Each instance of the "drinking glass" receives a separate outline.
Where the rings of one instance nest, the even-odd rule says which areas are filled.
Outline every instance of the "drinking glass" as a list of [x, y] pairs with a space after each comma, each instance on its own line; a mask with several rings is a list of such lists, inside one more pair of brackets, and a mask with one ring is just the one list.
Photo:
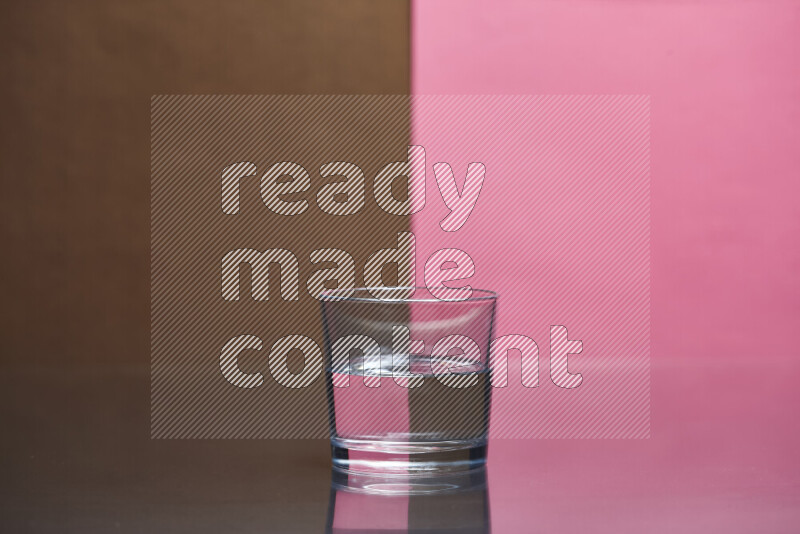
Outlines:
[[486, 460], [491, 394], [489, 354], [497, 295], [491, 291], [466, 288], [383, 287], [327, 291], [321, 301], [325, 339], [327, 394], [333, 467], [346, 472], [413, 475], [452, 474], [482, 467]]

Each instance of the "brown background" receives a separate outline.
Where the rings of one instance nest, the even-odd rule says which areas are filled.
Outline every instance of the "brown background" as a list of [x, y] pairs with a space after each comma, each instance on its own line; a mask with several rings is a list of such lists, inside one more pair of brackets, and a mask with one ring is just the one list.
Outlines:
[[5, 111], [0, 126], [2, 141], [2, 230], [7, 259], [2, 265], [3, 292], [2, 341], [3, 364], [15, 366], [146, 363], [149, 359], [148, 328], [149, 255], [150, 99], [153, 94], [399, 94], [408, 93], [408, 7], [406, 1], [168, 1], [4, 2], [0, 19], [0, 38], [3, 50], [1, 95]]
[[[311, 251], [332, 248], [346, 251], [354, 260], [355, 285], [364, 287], [363, 270], [368, 257], [378, 250], [398, 247], [398, 233], [408, 230], [408, 218], [386, 213], [373, 199], [373, 179], [384, 165], [407, 159], [409, 100], [405, 95], [246, 96], [158, 97], [153, 102], [151, 188], [151, 274], [152, 436], [156, 438], [327, 438], [329, 434], [324, 377], [320, 374], [304, 388], [287, 388], [269, 376], [281, 370], [271, 367], [273, 344], [288, 335], [302, 335], [314, 341], [318, 349], [324, 348], [320, 304], [305, 284], [314, 271], [336, 265], [310, 262]], [[221, 293], [222, 259], [229, 252], [243, 249], [262, 251], [281, 250], [294, 255], [299, 273], [297, 300], [284, 299], [279, 285], [292, 286], [288, 265], [269, 267], [267, 300], [254, 300], [250, 294], [259, 270], [245, 263], [239, 266], [239, 300], [224, 300]], [[349, 215], [333, 215], [322, 210], [317, 196], [326, 183], [341, 182], [342, 176], [321, 177], [320, 166], [335, 161], [352, 162], [364, 172], [364, 207]], [[292, 216], [272, 212], [261, 199], [259, 178], [274, 164], [286, 161], [298, 164], [309, 174], [309, 190], [284, 196], [288, 199], [307, 202], [304, 212]], [[245, 373], [261, 373], [265, 381], [255, 389], [240, 388], [226, 381], [220, 370], [220, 354], [225, 343], [242, 335], [255, 336], [264, 344], [261, 350], [247, 350], [237, 354], [237, 366]], [[227, 214], [221, 210], [220, 179], [223, 168], [244, 159], [258, 167], [255, 176], [239, 179], [239, 213]], [[294, 349], [287, 356], [287, 367], [294, 373], [302, 372], [313, 356]], [[389, 264], [382, 277], [386, 284], [397, 284], [397, 266]]]
[[0, 126], [3, 189], [0, 202], [4, 251], [0, 394], [3, 430], [0, 493], [0, 532], [210, 531], [322, 531], [328, 502], [329, 457], [325, 441], [150, 441], [149, 436], [149, 107], [152, 94], [274, 94], [278, 93], [405, 94], [409, 86], [409, 17], [407, 1], [128, 1], [3, 2], [0, 14], [3, 119]]

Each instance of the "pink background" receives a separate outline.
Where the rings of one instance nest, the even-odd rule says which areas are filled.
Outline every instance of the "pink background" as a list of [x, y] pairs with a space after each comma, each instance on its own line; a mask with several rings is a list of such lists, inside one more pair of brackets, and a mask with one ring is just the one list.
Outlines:
[[[494, 441], [490, 448], [490, 492], [494, 531], [584, 532], [589, 524], [592, 532], [796, 532], [800, 523], [800, 439], [796, 411], [800, 403], [798, 350], [791, 337], [800, 328], [800, 211], [797, 206], [800, 108], [800, 3], [794, 2], [538, 1], [416, 0], [413, 4], [412, 90], [418, 94], [651, 94], [652, 411], [650, 440], [574, 440]], [[419, 248], [435, 241], [442, 232], [435, 226], [414, 224]], [[500, 310], [497, 330], [504, 333], [510, 320]], [[487, 241], [462, 244], [467, 251], [479, 250]], [[502, 294], [506, 280], [500, 277], [495, 283]], [[502, 211], [496, 212], [497, 224], [502, 227]]]
[[[426, 207], [412, 216], [411, 230], [418, 235], [416, 253], [418, 281], [423, 270], [438, 272], [437, 250], [460, 250], [469, 256], [458, 259], [460, 269], [474, 262], [474, 276], [451, 283], [498, 291], [495, 339], [511, 335], [524, 336], [538, 354], [538, 387], [523, 386], [518, 342], [507, 352], [496, 346], [493, 356], [499, 361], [507, 358], [508, 381], [492, 391], [491, 438], [645, 438], [649, 436], [650, 266], [649, 171], [649, 104], [647, 95], [529, 96], [442, 96], [416, 96], [412, 101], [412, 142], [426, 149]], [[439, 227], [449, 212], [436, 181], [444, 184], [443, 161], [448, 163], [463, 195], [468, 164], [472, 168], [471, 189], [485, 168], [484, 182], [470, 217], [458, 230], [446, 232]], [[552, 356], [559, 343], [551, 338], [551, 325], [582, 348], [570, 350], [566, 365]], [[449, 279], [464, 276], [448, 270]], [[526, 359], [526, 377], [532, 372]], [[426, 285], [436, 284], [426, 277]]]

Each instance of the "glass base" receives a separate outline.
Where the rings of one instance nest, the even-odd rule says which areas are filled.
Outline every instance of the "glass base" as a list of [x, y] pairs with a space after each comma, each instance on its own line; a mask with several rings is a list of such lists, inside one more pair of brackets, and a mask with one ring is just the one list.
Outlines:
[[449, 473], [433, 475], [369, 474], [348, 472], [335, 469], [332, 472], [332, 488], [337, 491], [388, 496], [429, 495], [452, 494], [479, 491], [486, 492], [486, 469], [483, 467], [457, 473]]
[[483, 468], [486, 462], [487, 447], [485, 439], [442, 441], [408, 442], [397, 442], [373, 440], [360, 440], [336, 437], [331, 439], [333, 465], [334, 469], [349, 473], [410, 476], [431, 476], [457, 474]]

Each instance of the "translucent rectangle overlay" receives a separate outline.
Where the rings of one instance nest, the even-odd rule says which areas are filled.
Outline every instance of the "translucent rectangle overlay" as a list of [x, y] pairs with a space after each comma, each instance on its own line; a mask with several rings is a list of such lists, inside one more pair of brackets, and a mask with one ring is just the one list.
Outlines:
[[[491, 438], [649, 438], [649, 97], [636, 95], [560, 96], [175, 96], [153, 96], [151, 108], [151, 430], [152, 438], [326, 438], [332, 429], [329, 401], [347, 389], [331, 373], [317, 297], [326, 289], [381, 284], [488, 288], [500, 292], [492, 355], [482, 346], [478, 358], [491, 368]], [[420, 388], [411, 387], [409, 378], [349, 373], [347, 408], [359, 424], [401, 434], [410, 425], [443, 425], [465, 410], [460, 399], [474, 407], [474, 397], [447, 389], [487, 381], [428, 375]], [[424, 348], [376, 340], [382, 359], [402, 350], [430, 357], [435, 341], [426, 339]], [[415, 311], [393, 315], [399, 326], [410, 323]], [[432, 290], [440, 298], [458, 298], [459, 291]]]

